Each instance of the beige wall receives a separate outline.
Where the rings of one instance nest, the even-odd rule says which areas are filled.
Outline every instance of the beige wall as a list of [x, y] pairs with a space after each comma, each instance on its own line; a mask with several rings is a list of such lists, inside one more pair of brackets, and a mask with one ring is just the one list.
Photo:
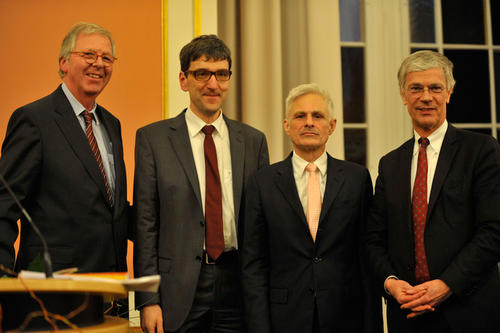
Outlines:
[[134, 148], [135, 132], [139, 127], [162, 118], [161, 47], [161, 0], [135, 1], [113, 0], [102, 1], [92, 0], [81, 1], [65, 0], [0, 0], [0, 72], [2, 76], [0, 83], [0, 141], [3, 142], [9, 117], [16, 108], [42, 97], [52, 92], [60, 82], [58, 74], [58, 56], [60, 45], [64, 36], [74, 23], [81, 21], [88, 21], [101, 25], [110, 31], [115, 41], [118, 60], [115, 65], [112, 79], [97, 101], [121, 120], [129, 190], [128, 199], [132, 202], [132, 191], [134, 164]]

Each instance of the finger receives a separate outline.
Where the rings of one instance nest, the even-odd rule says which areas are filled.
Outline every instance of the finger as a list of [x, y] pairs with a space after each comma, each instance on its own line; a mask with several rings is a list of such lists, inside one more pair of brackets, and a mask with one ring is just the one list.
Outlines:
[[417, 306], [417, 307], [410, 308], [410, 311], [414, 312], [429, 311], [434, 311], [434, 307], [430, 305], [426, 304], [426, 305]]

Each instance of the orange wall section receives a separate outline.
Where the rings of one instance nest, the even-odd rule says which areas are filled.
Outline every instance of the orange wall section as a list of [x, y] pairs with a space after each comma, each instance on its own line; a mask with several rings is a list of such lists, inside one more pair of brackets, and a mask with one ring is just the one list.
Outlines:
[[[9, 117], [15, 109], [49, 94], [61, 83], [58, 74], [58, 55], [62, 40], [73, 24], [83, 20], [98, 24], [110, 31], [115, 41], [117, 61], [110, 82], [96, 101], [121, 120], [128, 188], [128, 200], [132, 202], [135, 133], [138, 128], [162, 118], [162, 99], [161, 0], [136, 1], [116, 0], [88, 0], [84, 1], [64, 0], [0, 0], [0, 72], [2, 76], [0, 83], [0, 139], [3, 143]], [[131, 247], [129, 243], [129, 271], [131, 272]]]

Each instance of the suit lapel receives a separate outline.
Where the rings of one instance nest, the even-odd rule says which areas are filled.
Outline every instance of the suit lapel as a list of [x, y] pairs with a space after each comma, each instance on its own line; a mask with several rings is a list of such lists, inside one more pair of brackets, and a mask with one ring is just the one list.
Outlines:
[[444, 182], [449, 171], [454, 157], [457, 151], [458, 147], [456, 135], [456, 130], [453, 126], [449, 125], [448, 129], [445, 136], [439, 155], [435, 173], [433, 180], [429, 202], [427, 214], [427, 221], [431, 212], [434, 207]]
[[176, 117], [174, 118], [170, 124], [171, 133], [169, 135], [172, 146], [179, 160], [180, 164], [184, 169], [188, 179], [192, 187], [200, 206], [203, 207], [201, 199], [200, 188], [195, 164], [193, 156], [191, 144], [185, 118], [186, 109]]
[[118, 209], [119, 204], [116, 204], [119, 198], [119, 194], [122, 190], [122, 184], [121, 179], [124, 179], [125, 175], [125, 171], [121, 162], [123, 158], [122, 153], [122, 149], [121, 134], [119, 128], [116, 127], [113, 120], [107, 111], [105, 111], [102, 107], [98, 105], [96, 112], [98, 112], [100, 118], [107, 132], [112, 145], [112, 149], [114, 162], [115, 176], [115, 188], [114, 192], [115, 204], [115, 210]]
[[[413, 230], [412, 224], [411, 201], [411, 167], [414, 144], [414, 137], [403, 144], [398, 157], [400, 161], [397, 161], [398, 168], [395, 175], [397, 181], [395, 182], [399, 186], [394, 190], [398, 191], [397, 197], [401, 198], [401, 204], [402, 216], [407, 216], [408, 218], [406, 222], [410, 232]], [[388, 175], [389, 178], [393, 175]]]
[[337, 162], [327, 153], [328, 158], [327, 165], [327, 181], [325, 189], [319, 222], [321, 224], [338, 194], [345, 180], [345, 176], [343, 168], [341, 164]]
[[74, 112], [61, 87], [59, 87], [54, 94], [55, 115], [54, 119], [63, 134], [76, 155], [80, 160], [92, 179], [100, 190], [108, 205], [110, 207], [104, 183], [104, 179], [99, 169], [96, 158], [93, 154], [86, 136]]
[[278, 188], [297, 215], [307, 227], [307, 222], [301, 202], [298, 194], [294, 177], [293, 169], [291, 160], [292, 154], [290, 154], [287, 159], [282, 162], [281, 161], [277, 167], [275, 180]]
[[237, 123], [223, 116], [229, 131], [229, 135], [231, 159], [232, 177], [233, 188], [234, 208], [235, 219], [237, 228], [239, 217], [239, 211], [241, 202], [243, 183], [245, 148], [243, 137]]

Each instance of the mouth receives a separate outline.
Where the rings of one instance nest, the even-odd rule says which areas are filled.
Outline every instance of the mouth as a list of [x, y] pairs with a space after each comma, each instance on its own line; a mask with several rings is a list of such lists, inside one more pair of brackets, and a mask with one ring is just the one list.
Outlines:
[[432, 107], [418, 107], [417, 110], [421, 112], [431, 112], [436, 110], [436, 108]]
[[87, 73], [86, 76], [87, 76], [94, 79], [102, 79], [103, 77], [103, 75], [95, 73]]
[[320, 133], [318, 133], [314, 131], [304, 131], [300, 134], [303, 136], [315, 136], [319, 134]]

